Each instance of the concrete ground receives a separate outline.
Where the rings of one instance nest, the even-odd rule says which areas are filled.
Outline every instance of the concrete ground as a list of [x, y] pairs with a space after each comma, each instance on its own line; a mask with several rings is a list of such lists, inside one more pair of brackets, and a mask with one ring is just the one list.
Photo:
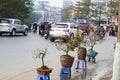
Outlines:
[[[96, 64], [88, 63], [87, 64], [87, 76], [86, 80], [90, 80], [91, 77], [92, 79], [93, 80], [98, 80], [107, 73], [107, 72], [109, 68], [112, 64], [114, 57], [114, 44], [116, 40], [116, 37], [108, 36], [107, 35], [104, 39], [104, 40], [97, 42], [96, 46], [95, 44], [94, 51], [95, 49], [98, 53], [98, 55], [96, 57]], [[55, 57], [54, 58], [51, 63], [47, 62], [48, 65], [54, 68], [51, 74], [50, 75], [51, 80], [60, 80], [59, 76], [61, 65], [60, 67], [59, 55]], [[19, 74], [10, 78], [9, 80], [35, 80], [36, 78], [36, 68], [29, 70], [25, 72]], [[72, 70], [71, 74], [72, 74], [71, 76], [71, 80], [81, 80], [81, 78], [80, 73], [75, 73], [74, 70], [74, 66], [70, 69]], [[74, 55], [76, 57], [75, 53], [72, 52], [71, 55]]]

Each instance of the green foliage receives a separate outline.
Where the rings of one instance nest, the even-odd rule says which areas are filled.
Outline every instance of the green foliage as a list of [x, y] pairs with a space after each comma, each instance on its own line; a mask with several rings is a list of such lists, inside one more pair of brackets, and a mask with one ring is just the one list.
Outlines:
[[75, 11], [77, 12], [75, 16], [76, 20], [77, 19], [81, 18], [79, 19], [85, 19], [86, 18], [87, 20], [90, 10], [91, 1], [89, 0], [83, 0], [81, 1], [76, 1], [76, 10]]
[[65, 52], [65, 55], [70, 56], [69, 53], [70, 51], [74, 51], [75, 48], [79, 48], [81, 43], [85, 43], [86, 41], [80, 36], [81, 35], [77, 33], [73, 39], [69, 39], [65, 44], [61, 43], [58, 44], [60, 45], [56, 44], [56, 46], [58, 50], [63, 50], [61, 51]]
[[63, 23], [64, 21], [68, 21], [69, 17], [69, 13], [68, 8], [64, 8], [62, 11], [62, 19]]
[[40, 17], [42, 17], [42, 15], [41, 14], [36, 12], [31, 12], [33, 13], [30, 13], [28, 18], [24, 20], [24, 22], [27, 26], [28, 24], [29, 30], [30, 30], [33, 23], [33, 22], [37, 22]]
[[25, 23], [28, 27], [29, 30], [31, 30], [32, 23], [28, 22], [25, 21]]
[[108, 3], [108, 7], [112, 10], [110, 12], [111, 14], [109, 15], [113, 16], [118, 15], [118, 7], [119, 5], [118, 0], [110, 0], [109, 5]]
[[71, 42], [72, 45], [74, 49], [77, 48], [79, 48], [81, 44], [82, 43], [86, 43], [86, 39], [85, 41], [84, 38], [80, 36], [81, 35], [77, 33], [74, 38]]
[[33, 12], [28, 15], [30, 15], [29, 18], [28, 17], [26, 21], [31, 23], [39, 21], [37, 20], [42, 17], [42, 14], [39, 12]]
[[31, 12], [32, 8], [31, 0], [0, 0], [0, 17], [5, 18], [18, 18], [22, 20], [23, 20], [28, 17], [30, 12]]
[[59, 43], [54, 45], [58, 48], [57, 49], [62, 51], [65, 52], [65, 55], [70, 56], [69, 53], [71, 49], [70, 48], [71, 44], [70, 46], [68, 42], [64, 43], [66, 44], [62, 43]]
[[[90, 16], [94, 16], [95, 18], [99, 15], [97, 14], [101, 15], [99, 14], [104, 14], [108, 17], [112, 17], [113, 16], [118, 15], [118, 1], [112, 0], [112, 3], [111, 1], [108, 3], [104, 3], [98, 4], [94, 10], [92, 12], [94, 13]], [[101, 21], [100, 23], [102, 23]], [[93, 3], [93, 5], [94, 5], [94, 4]], [[106, 8], [107, 8], [107, 9], [106, 10]]]

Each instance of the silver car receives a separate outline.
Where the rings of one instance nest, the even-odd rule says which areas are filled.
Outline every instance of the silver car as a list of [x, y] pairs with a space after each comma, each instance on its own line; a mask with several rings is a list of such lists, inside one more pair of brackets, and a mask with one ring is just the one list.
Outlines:
[[0, 35], [2, 35], [4, 33], [10, 33], [11, 36], [15, 36], [17, 32], [18, 33], [23, 33], [23, 34], [25, 37], [28, 33], [28, 26], [24, 24], [23, 23], [21, 20], [17, 19], [4, 18], [0, 18]]

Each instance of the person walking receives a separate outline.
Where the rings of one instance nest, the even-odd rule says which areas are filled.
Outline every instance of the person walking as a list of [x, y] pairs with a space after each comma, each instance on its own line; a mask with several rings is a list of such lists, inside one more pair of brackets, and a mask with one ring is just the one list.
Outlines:
[[37, 26], [38, 26], [36, 22], [34, 22], [33, 25], [33, 32], [37, 32]]

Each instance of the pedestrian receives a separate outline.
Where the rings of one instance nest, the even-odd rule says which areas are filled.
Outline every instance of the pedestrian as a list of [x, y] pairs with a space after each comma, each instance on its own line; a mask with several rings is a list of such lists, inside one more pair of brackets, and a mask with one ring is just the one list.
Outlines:
[[109, 32], [109, 36], [114, 36], [115, 35], [114, 32], [113, 27], [110, 27]]
[[33, 32], [36, 32], [37, 30], [37, 26], [38, 26], [36, 22], [34, 22], [33, 25]]

